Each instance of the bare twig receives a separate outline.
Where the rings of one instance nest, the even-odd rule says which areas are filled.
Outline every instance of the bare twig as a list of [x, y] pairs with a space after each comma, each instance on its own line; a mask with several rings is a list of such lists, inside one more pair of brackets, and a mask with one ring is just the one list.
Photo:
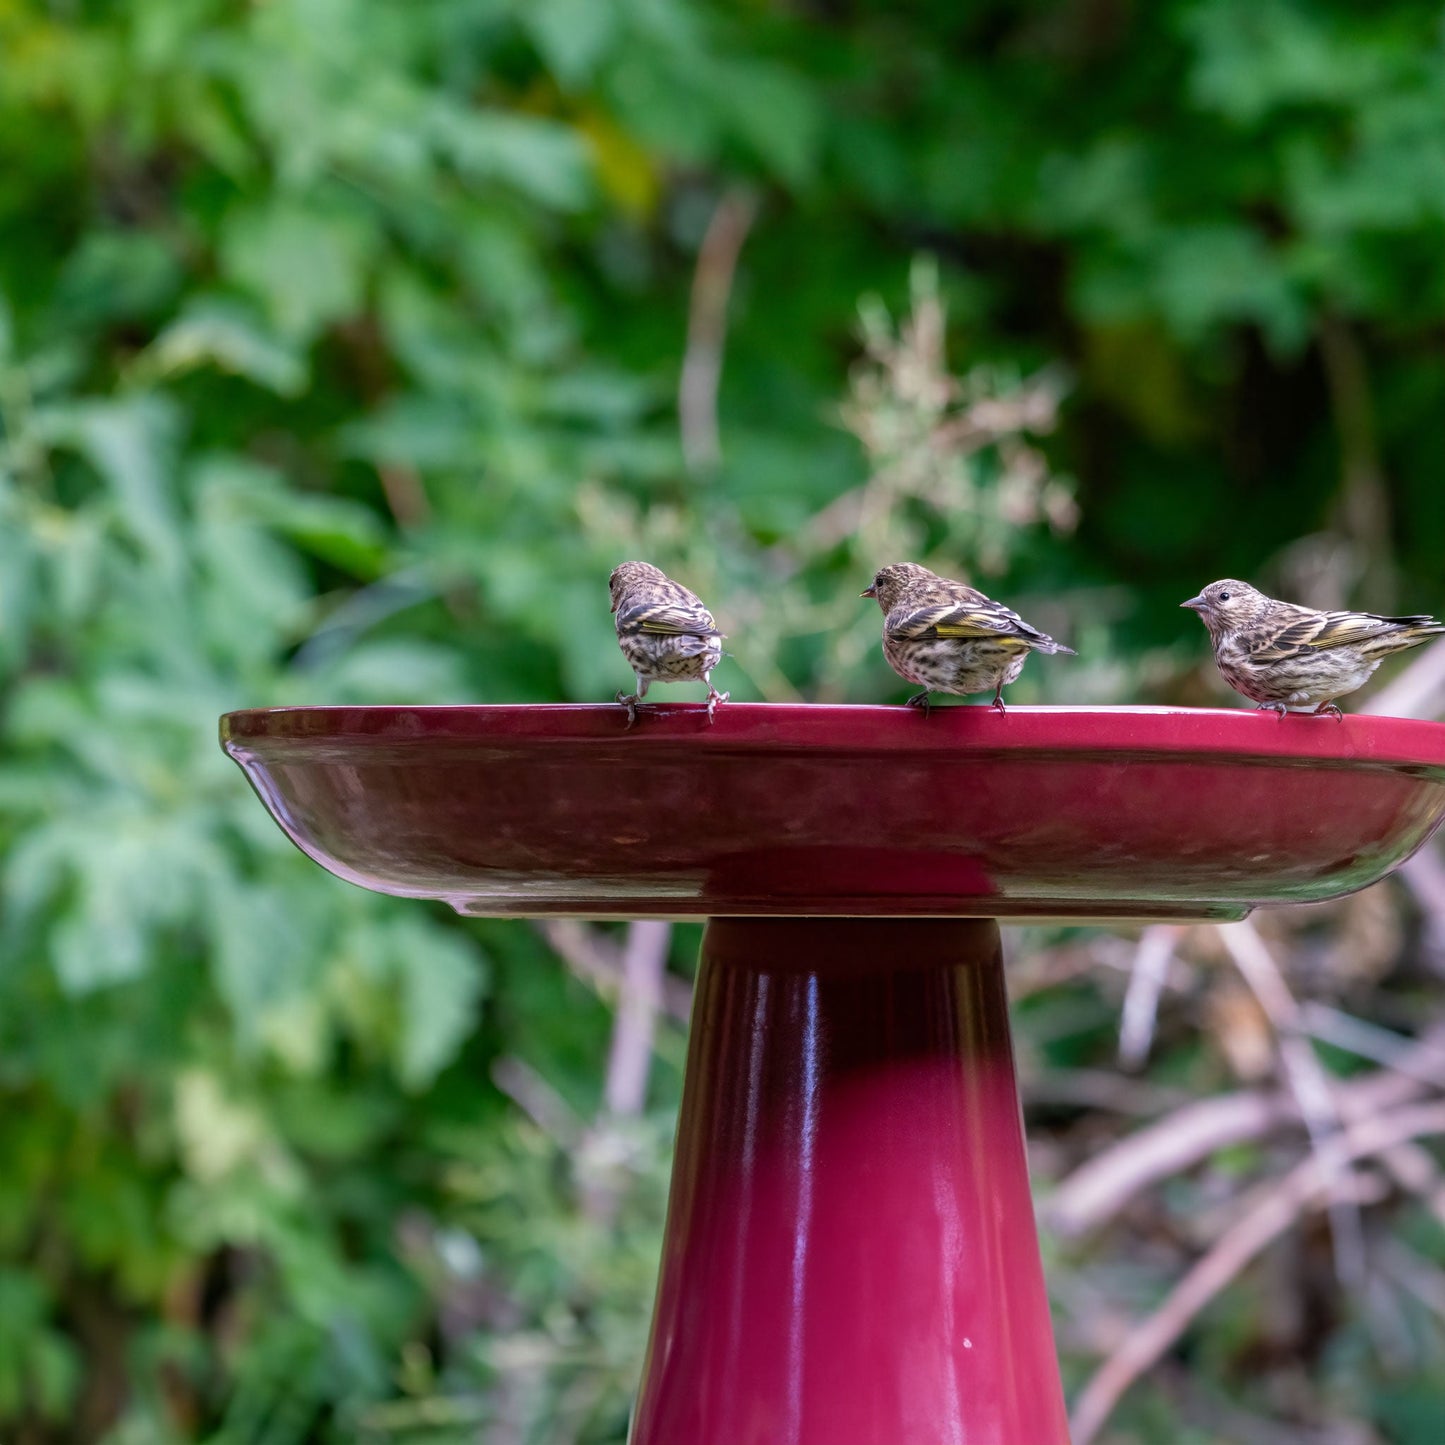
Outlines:
[[[537, 921], [535, 927], [574, 974], [594, 988], [606, 1001], [616, 1002], [624, 988], [624, 951], [594, 927], [575, 919], [558, 918]], [[661, 983], [661, 1007], [668, 1016], [685, 1025], [691, 1013], [692, 987], [687, 981], [672, 974], [664, 974]]]
[[1034, 1075], [1023, 1072], [1021, 1087], [1026, 1105], [1056, 1104], [1145, 1117], [1156, 1117], [1168, 1110], [1182, 1107], [1190, 1099], [1187, 1090], [1160, 1086], [1139, 1078], [1124, 1076], [1114, 1069], [1061, 1068], [1049, 1067]]
[[1325, 1141], [1317, 1151], [1287, 1174], [1270, 1196], [1238, 1220], [1174, 1288], [1159, 1309], [1137, 1325], [1086, 1385], [1075, 1405], [1071, 1422], [1073, 1445], [1090, 1445], [1130, 1386], [1177, 1341], [1192, 1321], [1257, 1255], [1292, 1224], [1304, 1210], [1335, 1191], [1337, 1177], [1355, 1161], [1379, 1154], [1397, 1144], [1445, 1132], [1445, 1104], [1430, 1104], [1363, 1121]]
[[1099, 933], [1082, 942], [1074, 941], [1021, 954], [1010, 982], [1010, 998], [1015, 1001], [1067, 983], [1098, 968], [1106, 967], [1125, 973], [1132, 971], [1135, 948], [1125, 939], [1112, 934]]
[[683, 452], [689, 471], [704, 471], [716, 466], [721, 458], [717, 404], [729, 300], [738, 257], [756, 214], [757, 204], [750, 192], [736, 189], [725, 192], [716, 206], [700, 247], [691, 293], [686, 349], [679, 383], [678, 408]]
[[1414, 1040], [1319, 1002], [1311, 1001], [1302, 1006], [1301, 1019], [1304, 1028], [1317, 1039], [1441, 1089], [1445, 1089], [1445, 1041], [1437, 1042], [1428, 1036]]
[[565, 1148], [574, 1148], [583, 1134], [581, 1122], [563, 1097], [534, 1068], [517, 1057], [508, 1055], [499, 1058], [492, 1064], [491, 1075], [496, 1086], [520, 1107], [538, 1128]]
[[[1060, 1184], [1042, 1211], [1050, 1227], [1063, 1236], [1078, 1236], [1100, 1227], [1143, 1191], [1161, 1179], [1186, 1171], [1220, 1150], [1261, 1137], [1300, 1120], [1299, 1105], [1288, 1091], [1250, 1091], [1204, 1099], [1178, 1110], [1097, 1153]], [[1337, 1108], [1348, 1119], [1359, 1119], [1413, 1102], [1428, 1090], [1416, 1076], [1445, 1042], [1445, 1025], [1436, 1024], [1407, 1048], [1392, 1068], [1339, 1084], [1334, 1092]]]
[[[1238, 969], [1271, 1022], [1277, 1036], [1280, 1060], [1316, 1154], [1339, 1126], [1340, 1118], [1328, 1077], [1303, 1031], [1300, 1010], [1265, 942], [1250, 920], [1220, 926], [1218, 932]], [[1358, 1209], [1344, 1198], [1330, 1201], [1329, 1210], [1337, 1271], [1342, 1284], [1358, 1288], [1367, 1276], [1363, 1231]]]
[[1153, 925], [1143, 930], [1135, 955], [1122, 1011], [1119, 1046], [1119, 1063], [1126, 1069], [1138, 1069], [1146, 1061], [1153, 1039], [1159, 998], [1164, 987], [1180, 929], [1172, 925]]
[[1062, 1182], [1042, 1210], [1050, 1229], [1069, 1238], [1099, 1228], [1154, 1182], [1188, 1170], [1220, 1150], [1249, 1139], [1259, 1138], [1300, 1117], [1297, 1103], [1288, 1093], [1251, 1091], [1202, 1099], [1096, 1153]]
[[1425, 960], [1436, 973], [1445, 976], [1445, 864], [1433, 842], [1428, 842], [1400, 867], [1400, 875], [1413, 894], [1424, 916], [1422, 950]]
[[629, 924], [623, 963], [623, 985], [615, 1017], [604, 1095], [608, 1111], [616, 1117], [631, 1117], [642, 1113], [651, 1061], [656, 1020], [671, 935], [671, 924], [654, 920], [642, 920]]
[[397, 522], [404, 527], [419, 527], [430, 520], [431, 508], [424, 484], [418, 471], [409, 465], [394, 462], [380, 464], [378, 473], [389, 508]]
[[[1302, 1009], [1305, 1026], [1317, 1038], [1437, 1088], [1445, 1088], [1445, 1042], [1414, 1041], [1322, 1004], [1310, 1002]], [[1440, 1222], [1445, 1225], [1445, 1188], [1439, 1168], [1426, 1150], [1403, 1144], [1386, 1152], [1382, 1159], [1400, 1185], [1420, 1197]]]
[[1445, 919], [1445, 862], [1432, 842], [1428, 842], [1401, 865], [1401, 872], [1422, 908], [1436, 919]]
[[1338, 1419], [1312, 1426], [1303, 1426], [1297, 1422], [1280, 1423], [1248, 1413], [1236, 1403], [1223, 1400], [1192, 1372], [1180, 1371], [1166, 1383], [1180, 1416], [1180, 1422], [1203, 1426], [1211, 1440], [1229, 1441], [1231, 1445], [1379, 1445], [1379, 1436], [1368, 1423]]
[[1438, 1266], [1401, 1243], [1396, 1238], [1381, 1242], [1381, 1269], [1392, 1280], [1445, 1322], [1445, 1273]]

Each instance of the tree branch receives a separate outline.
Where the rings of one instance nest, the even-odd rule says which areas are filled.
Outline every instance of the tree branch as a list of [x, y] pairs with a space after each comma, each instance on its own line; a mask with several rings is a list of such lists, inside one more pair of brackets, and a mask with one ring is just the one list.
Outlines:
[[671, 935], [671, 924], [654, 920], [642, 920], [629, 924], [623, 960], [623, 983], [615, 1017], [604, 1095], [608, 1112], [617, 1117], [633, 1117], [643, 1112], [652, 1055], [656, 1016], [661, 1000], [663, 978]]
[[756, 214], [757, 204], [750, 192], [735, 188], [721, 196], [700, 246], [691, 292], [686, 349], [679, 384], [678, 405], [681, 441], [688, 470], [699, 473], [715, 467], [721, 458], [717, 403], [729, 301], [738, 257]]
[[[1205, 1099], [1181, 1108], [1091, 1157], [1062, 1182], [1041, 1210], [1049, 1227], [1066, 1238], [1082, 1235], [1103, 1226], [1136, 1196], [1162, 1179], [1188, 1170], [1222, 1149], [1266, 1136], [1278, 1128], [1300, 1123], [1299, 1102], [1286, 1090], [1270, 1092], [1250, 1091]], [[1428, 1091], [1418, 1075], [1445, 1044], [1445, 1025], [1435, 1024], [1404, 1051], [1391, 1068], [1337, 1085], [1334, 1095], [1339, 1113], [1352, 1120], [1410, 1103]]]
[[1445, 1103], [1436, 1103], [1365, 1120], [1334, 1137], [1288, 1174], [1266, 1199], [1239, 1219], [1173, 1289], [1160, 1308], [1136, 1326], [1088, 1383], [1076, 1401], [1070, 1424], [1074, 1445], [1090, 1445], [1130, 1386], [1162, 1358], [1197, 1316], [1263, 1250], [1307, 1209], [1331, 1193], [1337, 1176], [1355, 1162], [1420, 1137], [1445, 1133]]
[[[1330, 1081], [1303, 1029], [1300, 1009], [1267, 945], [1252, 923], [1247, 920], [1218, 927], [1218, 933], [1275, 1030], [1281, 1062], [1315, 1152], [1319, 1154], [1329, 1136], [1339, 1128], [1340, 1116]], [[1366, 1272], [1363, 1230], [1358, 1209], [1343, 1198], [1329, 1204], [1337, 1273], [1342, 1283], [1353, 1288], [1363, 1284]]]

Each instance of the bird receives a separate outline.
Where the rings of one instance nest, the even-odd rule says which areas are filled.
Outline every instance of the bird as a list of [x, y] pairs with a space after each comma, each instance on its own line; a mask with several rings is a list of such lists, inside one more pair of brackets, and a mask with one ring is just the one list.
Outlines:
[[1336, 699], [1357, 690], [1370, 678], [1384, 657], [1445, 633], [1445, 624], [1426, 614], [1387, 616], [1355, 611], [1322, 611], [1271, 598], [1243, 581], [1223, 578], [1180, 605], [1197, 612], [1209, 632], [1215, 662], [1228, 685], [1263, 709], [1274, 709], [1282, 719], [1289, 710], [1343, 717]]
[[1075, 654], [1071, 650], [1022, 620], [1020, 616], [969, 585], [940, 576], [915, 562], [884, 565], [860, 596], [875, 598], [884, 614], [882, 649], [892, 669], [906, 680], [921, 685], [923, 690], [906, 701], [929, 712], [931, 691], [968, 695], [993, 688], [992, 706], [1001, 714], [1006, 712], [1001, 689], [1017, 678], [1030, 652]]
[[619, 688], [615, 700], [627, 708], [629, 728], [635, 723], [639, 706], [652, 682], [701, 681], [708, 686], [707, 717], [711, 725], [718, 705], [730, 697], [712, 686], [711, 673], [722, 657], [722, 636], [710, 612], [696, 595], [652, 564], [629, 560], [618, 565], [610, 574], [609, 589], [619, 647], [636, 677], [636, 692], [626, 697]]

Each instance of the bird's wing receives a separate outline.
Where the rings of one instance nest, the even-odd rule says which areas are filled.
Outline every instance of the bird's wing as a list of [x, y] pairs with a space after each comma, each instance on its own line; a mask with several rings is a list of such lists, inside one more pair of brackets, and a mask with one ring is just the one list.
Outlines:
[[617, 614], [616, 629], [619, 635], [643, 633], [649, 634], [719, 636], [712, 614], [695, 598], [692, 602], [673, 600], [648, 600], [626, 608]]
[[1267, 663], [1295, 658], [1306, 653], [1353, 645], [1367, 645], [1377, 641], [1440, 626], [1428, 615], [1389, 617], [1365, 613], [1343, 611], [1325, 612], [1303, 611], [1300, 615], [1261, 637], [1258, 644], [1249, 650], [1252, 661]]
[[889, 614], [886, 624], [887, 635], [897, 640], [947, 638], [986, 638], [1005, 644], [1016, 642], [1021, 649], [1050, 639], [1025, 622], [1017, 614], [979, 593], [970, 597], [957, 597], [919, 605], [906, 601]]

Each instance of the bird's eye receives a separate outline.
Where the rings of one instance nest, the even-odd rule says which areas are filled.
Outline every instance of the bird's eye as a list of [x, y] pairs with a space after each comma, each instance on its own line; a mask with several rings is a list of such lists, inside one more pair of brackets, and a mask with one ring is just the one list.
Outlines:
[[1221, 602], [1230, 600], [1231, 594], [1227, 591], [1226, 591], [1219, 594], [1219, 599]]

